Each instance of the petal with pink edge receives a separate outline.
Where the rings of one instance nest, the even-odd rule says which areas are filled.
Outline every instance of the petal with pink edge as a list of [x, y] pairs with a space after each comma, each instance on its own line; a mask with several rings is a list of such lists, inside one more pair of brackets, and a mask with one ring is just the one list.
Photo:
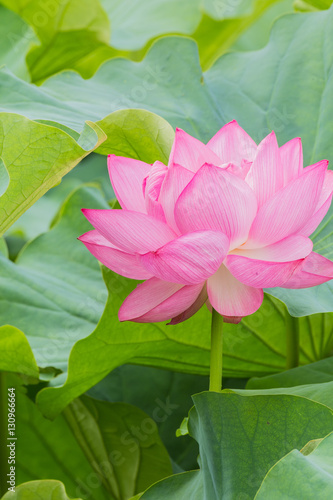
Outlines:
[[333, 189], [333, 171], [328, 170], [326, 174], [323, 186], [315, 211], [314, 215], [308, 220], [302, 228], [300, 232], [304, 235], [308, 236], [312, 234], [326, 215], [330, 207], [332, 201]]
[[151, 278], [153, 275], [142, 266], [139, 255], [137, 254], [130, 254], [122, 251], [113, 245], [95, 230], [93, 230], [82, 235], [78, 239], [83, 242], [86, 247], [90, 252], [95, 257], [104, 265], [116, 273], [129, 278], [139, 280]]
[[117, 198], [122, 208], [129, 210], [146, 213], [146, 209], [143, 192], [143, 182], [149, 173], [152, 167], [148, 164], [138, 160], [112, 155], [108, 155], [108, 165], [110, 180]]
[[295, 289], [313, 287], [321, 284], [333, 279], [333, 262], [326, 258], [314, 252], [312, 252], [303, 262], [302, 266], [295, 271], [295, 272], [287, 282], [283, 284], [282, 288], [290, 288]]
[[143, 186], [144, 194], [145, 198], [145, 202], [147, 213], [152, 216], [165, 222], [166, 221], [163, 209], [159, 201], [158, 201], [160, 194], [161, 187], [168, 170], [167, 166], [157, 160], [152, 167], [150, 172], [148, 176], [144, 179]]
[[275, 133], [273, 132], [267, 136], [259, 145], [251, 167], [247, 176], [246, 177], [246, 181], [254, 191], [257, 197], [259, 208], [268, 200], [278, 191], [283, 187], [283, 171], [281, 161], [280, 152], [276, 138]]
[[253, 288], [242, 283], [237, 280], [223, 264], [218, 271], [211, 277], [207, 281], [207, 288], [209, 300], [213, 308], [223, 316], [236, 317], [243, 317], [252, 314], [258, 310], [263, 300], [263, 290], [258, 288]]
[[243, 159], [252, 161], [255, 155], [257, 149], [257, 145], [253, 140], [239, 125], [235, 119], [222, 127], [212, 138], [207, 145], [222, 161], [222, 163], [232, 163], [238, 165], [240, 165]]
[[169, 167], [176, 163], [176, 164], [180, 165], [193, 172], [197, 172], [202, 165], [206, 163], [210, 163], [218, 166], [222, 163], [220, 158], [207, 146], [197, 139], [191, 136], [184, 131], [177, 128], [175, 134], [175, 138], [169, 159]]
[[180, 283], [186, 285], [198, 284], [203, 282], [217, 271], [225, 257], [229, 249], [229, 240], [227, 236], [220, 232], [210, 231], [197, 231], [199, 232], [189, 233], [171, 241], [161, 248], [154, 252], [150, 252], [141, 256], [141, 263], [147, 270], [155, 276], [166, 281], [171, 282]]
[[225, 261], [225, 265], [237, 280], [249, 286], [257, 288], [264, 288], [277, 287], [283, 285], [301, 265], [303, 261], [302, 259], [289, 262], [273, 262], [258, 260], [236, 255], [228, 255]]
[[283, 173], [284, 185], [286, 185], [290, 182], [295, 179], [302, 174], [303, 166], [303, 158], [302, 143], [300, 138], [294, 138], [280, 147], [281, 165], [282, 165]]
[[313, 242], [307, 237], [300, 235], [292, 235], [276, 243], [264, 247], [247, 250], [240, 248], [233, 251], [233, 254], [255, 259], [274, 262], [288, 262], [294, 260], [302, 259], [306, 257], [311, 253], [313, 246]]
[[178, 228], [184, 233], [208, 229], [220, 231], [227, 235], [230, 239], [230, 249], [236, 248], [246, 241], [252, 223], [257, 213], [257, 201], [254, 193], [245, 181], [229, 173], [226, 169], [204, 164], [180, 195], [175, 207], [175, 218]]
[[137, 253], [142, 254], [156, 250], [176, 237], [176, 233], [163, 222], [143, 213], [115, 209], [111, 210], [103, 209], [81, 209], [84, 215], [100, 234], [121, 250], [130, 253]]
[[208, 298], [207, 290], [206, 286], [204, 286], [201, 291], [196, 300], [192, 303], [190, 307], [183, 312], [177, 316], [173, 317], [169, 324], [171, 325], [175, 325], [180, 323], [183, 322], [191, 317], [197, 312], [198, 312], [203, 305], [204, 305]]
[[255, 248], [270, 245], [291, 235], [301, 231], [302, 228], [313, 214], [319, 199], [323, 184], [327, 167], [327, 162], [323, 161], [301, 175], [278, 192], [261, 207], [252, 225], [248, 240], [244, 248]]
[[178, 284], [165, 282], [156, 278], [151, 278], [138, 286], [124, 301], [119, 311], [118, 316], [120, 321], [152, 322], [155, 321], [166, 321], [180, 314], [191, 306], [196, 300], [202, 289], [203, 284], [199, 285], [186, 286]]
[[171, 227], [179, 234], [179, 229], [176, 224], [174, 214], [175, 204], [180, 194], [192, 179], [194, 175], [194, 173], [179, 165], [173, 164], [168, 170], [163, 182], [158, 200], [162, 207], [168, 224]]

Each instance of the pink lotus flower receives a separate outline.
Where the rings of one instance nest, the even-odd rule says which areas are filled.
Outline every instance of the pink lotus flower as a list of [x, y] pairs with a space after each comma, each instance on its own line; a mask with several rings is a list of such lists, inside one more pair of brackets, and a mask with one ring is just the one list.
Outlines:
[[109, 155], [108, 162], [111, 181], [122, 210], [82, 210], [95, 229], [79, 238], [100, 262], [117, 273], [136, 280], [145, 280], [126, 298], [119, 311], [120, 321], [152, 322], [170, 320], [172, 324], [186, 320], [206, 304], [214, 308], [230, 322], [238, 322], [242, 317], [254, 313], [262, 304], [264, 287], [300, 288], [316, 286], [333, 278], [333, 262], [311, 251], [313, 244], [309, 238], [329, 209], [333, 191], [333, 172], [327, 170], [328, 161], [324, 160], [303, 169], [301, 140], [297, 137], [279, 148], [273, 131], [258, 146], [236, 121], [226, 124], [206, 145], [177, 128], [168, 166], [158, 162], [150, 165], [137, 160]]

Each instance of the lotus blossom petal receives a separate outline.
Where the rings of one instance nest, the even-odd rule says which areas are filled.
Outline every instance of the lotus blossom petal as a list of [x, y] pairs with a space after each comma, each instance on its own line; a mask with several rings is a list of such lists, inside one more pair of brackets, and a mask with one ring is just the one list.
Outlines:
[[312, 234], [324, 218], [328, 211], [330, 207], [332, 201], [333, 187], [333, 171], [327, 171], [326, 174], [322, 190], [315, 211], [314, 215], [308, 220], [302, 228], [301, 231], [302, 234], [308, 236]]
[[166, 221], [163, 209], [159, 201], [158, 201], [162, 184], [167, 173], [169, 169], [162, 163], [157, 160], [152, 167], [148, 176], [144, 179], [143, 184], [143, 189], [145, 197], [145, 201], [147, 213], [152, 216], [165, 222]]
[[165, 223], [146, 214], [124, 210], [86, 209], [81, 209], [87, 219], [98, 231], [103, 236], [120, 249], [126, 252], [143, 254], [152, 251], [156, 250], [176, 237], [174, 231]]
[[175, 138], [169, 160], [169, 168], [174, 164], [180, 165], [193, 172], [197, 172], [202, 165], [206, 163], [210, 163], [216, 165], [220, 165], [222, 162], [220, 158], [207, 146], [184, 131], [177, 128], [175, 134]]
[[302, 259], [289, 262], [271, 262], [262, 260], [252, 259], [243, 256], [235, 255], [228, 255], [225, 261], [225, 265], [237, 280], [249, 286], [257, 288], [265, 288], [282, 286], [301, 265], [303, 261]]
[[313, 246], [313, 242], [307, 237], [300, 235], [292, 235], [276, 243], [264, 247], [246, 250], [241, 247], [233, 251], [233, 254], [243, 256], [252, 259], [256, 259], [273, 262], [288, 262], [294, 260], [302, 259], [306, 257], [311, 253]]
[[175, 204], [180, 194], [192, 179], [194, 175], [194, 173], [179, 165], [175, 164], [169, 168], [162, 185], [159, 198], [159, 202], [163, 208], [167, 223], [171, 227], [179, 234], [180, 232], [176, 224], [174, 214]]
[[242, 179], [245, 180], [246, 177], [252, 165], [252, 162], [243, 159], [240, 164], [240, 165], [232, 163], [227, 164], [226, 166], [222, 164], [222, 168], [225, 168], [228, 172], [233, 174]]
[[80, 237], [78, 239], [83, 242], [89, 251], [104, 265], [116, 273], [129, 278], [139, 280], [152, 278], [153, 274], [148, 271], [141, 265], [139, 254], [131, 254], [124, 252], [117, 248], [95, 230], [91, 230]]
[[155, 278], [151, 278], [138, 286], [124, 301], [119, 311], [118, 316], [120, 321], [152, 322], [157, 321], [166, 321], [171, 319], [190, 307], [196, 300], [202, 289], [203, 285], [196, 285], [186, 286], [179, 284], [166, 282]]
[[278, 191], [283, 187], [283, 172], [279, 147], [274, 132], [270, 133], [259, 145], [250, 170], [246, 178], [247, 183], [251, 186], [255, 193], [258, 201], [259, 207], [263, 205], [268, 200]]
[[286, 185], [290, 182], [298, 177], [302, 174], [303, 166], [303, 155], [301, 139], [299, 138], [295, 138], [284, 144], [280, 149], [281, 161], [283, 172], [283, 177], [284, 181], [283, 184]]
[[180, 283], [185, 285], [189, 285], [203, 283], [206, 279], [217, 271], [225, 257], [229, 248], [229, 239], [223, 233], [214, 231], [197, 231], [199, 232], [189, 233], [171, 241], [161, 248], [154, 252], [150, 252], [141, 256], [141, 261], [144, 267], [155, 276], [166, 281]]
[[253, 288], [242, 283], [237, 280], [223, 264], [216, 273], [207, 280], [207, 289], [209, 300], [213, 308], [223, 316], [235, 317], [243, 317], [253, 313], [261, 306], [263, 299], [263, 290], [258, 288]]
[[206, 286], [204, 286], [201, 291], [196, 300], [192, 303], [190, 307], [185, 310], [177, 316], [172, 319], [169, 324], [172, 325], [178, 324], [182, 322], [183, 322], [191, 317], [204, 305], [208, 298], [207, 290]]
[[261, 207], [252, 225], [248, 240], [244, 248], [255, 248], [270, 245], [295, 233], [300, 232], [302, 228], [313, 214], [319, 199], [323, 184], [327, 167], [327, 162], [323, 161], [301, 175], [278, 192]]
[[148, 164], [138, 160], [112, 155], [108, 155], [108, 166], [111, 183], [117, 198], [122, 208], [129, 210], [146, 213], [146, 208], [142, 186], [144, 181], [152, 167]]
[[253, 220], [257, 211], [257, 201], [254, 193], [245, 181], [231, 174], [227, 170], [209, 165], [204, 165], [197, 173], [180, 195], [175, 207], [175, 219], [178, 227], [184, 233], [209, 229], [221, 231], [230, 238], [230, 249], [235, 248], [246, 241]]
[[[206, 145], [222, 160], [221, 163], [232, 163], [239, 166], [243, 160], [248, 160], [252, 161], [255, 155], [257, 149], [257, 145], [253, 140], [238, 124], [236, 120], [233, 120], [222, 127], [212, 138]], [[211, 162], [206, 158], [207, 163]]]
[[288, 281], [283, 284], [282, 288], [306, 288], [319, 285], [333, 279], [333, 262], [326, 258], [314, 252], [312, 252], [303, 262], [301, 266], [297, 268], [295, 272]]

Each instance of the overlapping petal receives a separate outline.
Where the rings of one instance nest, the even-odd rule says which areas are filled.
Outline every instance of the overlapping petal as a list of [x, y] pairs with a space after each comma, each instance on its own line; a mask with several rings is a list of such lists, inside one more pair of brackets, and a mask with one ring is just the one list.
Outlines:
[[207, 146], [200, 141], [186, 133], [186, 132], [176, 127], [175, 138], [169, 160], [169, 168], [174, 164], [180, 165], [193, 172], [197, 172], [202, 165], [209, 163], [216, 165], [223, 163], [219, 157]]
[[231, 249], [235, 248], [246, 241], [252, 223], [257, 213], [257, 201], [254, 193], [245, 181], [233, 175], [224, 169], [206, 164], [200, 169], [180, 195], [175, 207], [175, 221], [182, 233], [209, 229], [221, 231], [229, 237]]
[[142, 254], [156, 250], [164, 245], [176, 237], [174, 231], [165, 223], [146, 214], [124, 210], [90, 209], [82, 209], [83, 213], [88, 220], [98, 231], [102, 235], [114, 245], [125, 252]]
[[261, 206], [283, 187], [283, 182], [284, 182], [282, 165], [279, 147], [274, 132], [272, 132], [259, 144], [252, 165], [246, 178], [247, 183], [251, 186], [256, 195], [259, 207]]
[[144, 267], [155, 276], [166, 281], [179, 283], [187, 285], [203, 283], [206, 279], [217, 271], [225, 257], [229, 249], [229, 239], [223, 233], [215, 231], [197, 231], [199, 232], [190, 233], [173, 240], [154, 252], [150, 252], [141, 256], [141, 261]]
[[160, 191], [165, 177], [169, 169], [160, 161], [155, 162], [150, 171], [148, 176], [144, 179], [143, 184], [143, 190], [145, 198], [145, 204], [147, 212], [150, 215], [165, 222], [166, 221], [163, 209], [159, 201]]
[[317, 164], [279, 191], [260, 208], [251, 228], [246, 248], [255, 248], [269, 245], [274, 243], [300, 231], [314, 213], [316, 207], [321, 193], [328, 162], [324, 161]]
[[117, 248], [95, 230], [93, 230], [84, 234], [80, 237], [78, 239], [83, 242], [89, 251], [104, 265], [116, 273], [129, 278], [139, 280], [148, 279], [154, 276], [140, 263], [140, 256], [137, 254], [131, 254], [124, 252]]
[[300, 235], [292, 235], [271, 245], [259, 248], [251, 249], [243, 249], [241, 247], [233, 251], [233, 254], [255, 259], [274, 262], [286, 262], [294, 260], [302, 259], [308, 256], [312, 250], [313, 246], [313, 242], [307, 237]]
[[[221, 159], [221, 163], [232, 163], [239, 166], [242, 162], [244, 160], [252, 161], [255, 155], [257, 149], [257, 145], [253, 140], [238, 124], [236, 120], [233, 120], [222, 127], [212, 138], [206, 145]], [[210, 162], [207, 158], [205, 162], [209, 163]]]
[[152, 167], [148, 164], [138, 160], [112, 155], [108, 155], [108, 166], [111, 183], [118, 201], [123, 209], [146, 213], [146, 206], [142, 188], [144, 179], [147, 177]]
[[196, 285], [186, 286], [179, 284], [166, 282], [157, 278], [151, 278], [138, 286], [124, 301], [119, 311], [118, 316], [120, 321], [154, 322], [157, 321], [166, 321], [180, 314], [194, 303], [202, 290], [203, 285]]
[[294, 138], [286, 143], [280, 147], [280, 153], [281, 163], [283, 171], [283, 185], [286, 185], [290, 182], [295, 179], [302, 174], [303, 164], [303, 153], [301, 139], [299, 138]]
[[254, 313], [261, 306], [263, 299], [263, 290], [246, 285], [237, 280], [223, 264], [216, 273], [207, 280], [207, 289], [209, 300], [213, 308], [224, 316], [235, 317], [243, 317]]
[[333, 279], [333, 262], [317, 253], [313, 252], [303, 261], [301, 266], [297, 268], [289, 280], [282, 285], [283, 288], [306, 288], [319, 285]]
[[272, 262], [263, 260], [253, 259], [247, 257], [236, 255], [228, 255], [225, 261], [225, 265], [237, 280], [249, 286], [257, 288], [263, 288], [278, 287], [283, 285], [301, 265], [303, 261], [302, 259], [289, 262]]

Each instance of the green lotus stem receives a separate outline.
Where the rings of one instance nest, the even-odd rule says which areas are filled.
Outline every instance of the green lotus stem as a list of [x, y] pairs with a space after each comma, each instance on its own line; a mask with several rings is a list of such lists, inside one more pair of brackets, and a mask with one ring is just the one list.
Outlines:
[[286, 332], [286, 370], [291, 369], [299, 366], [299, 328], [298, 319], [289, 315], [288, 310], [285, 316]]
[[8, 471], [7, 442], [7, 386], [6, 373], [0, 370], [0, 436], [1, 440], [0, 451], [0, 498], [7, 492], [7, 483], [6, 485]]
[[212, 312], [211, 337], [211, 343], [210, 366], [210, 383], [209, 390], [216, 392], [221, 392], [222, 388], [222, 364], [223, 342], [223, 318], [217, 311], [213, 309]]

